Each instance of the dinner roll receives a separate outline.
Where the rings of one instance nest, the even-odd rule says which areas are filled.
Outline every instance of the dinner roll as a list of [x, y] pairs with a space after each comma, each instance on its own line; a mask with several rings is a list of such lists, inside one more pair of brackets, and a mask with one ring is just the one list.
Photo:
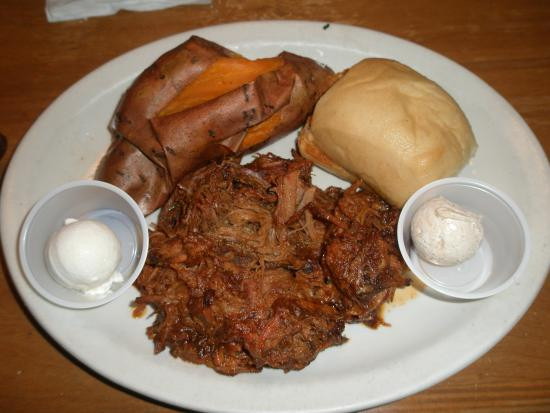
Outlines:
[[452, 97], [438, 85], [407, 66], [393, 60], [378, 58], [369, 58], [361, 61], [350, 68], [318, 101], [310, 121], [301, 133], [298, 142], [298, 147], [303, 156], [345, 179], [361, 178], [391, 204], [401, 207], [413, 192], [431, 181], [457, 174], [474, 153], [477, 145], [470, 126], [464, 114]]

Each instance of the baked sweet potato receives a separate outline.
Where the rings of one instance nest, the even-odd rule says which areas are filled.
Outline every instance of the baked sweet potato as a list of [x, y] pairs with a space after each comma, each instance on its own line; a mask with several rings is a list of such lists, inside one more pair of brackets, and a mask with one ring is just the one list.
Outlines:
[[163, 55], [139, 76], [124, 95], [116, 111], [112, 126], [114, 140], [96, 172], [96, 178], [116, 185], [133, 197], [146, 215], [164, 204], [174, 186], [184, 175], [211, 160], [230, 154], [239, 154], [296, 128], [303, 123], [318, 99], [335, 80], [333, 71], [310, 59], [285, 52], [276, 57], [254, 60], [250, 60], [207, 40], [195, 36]]

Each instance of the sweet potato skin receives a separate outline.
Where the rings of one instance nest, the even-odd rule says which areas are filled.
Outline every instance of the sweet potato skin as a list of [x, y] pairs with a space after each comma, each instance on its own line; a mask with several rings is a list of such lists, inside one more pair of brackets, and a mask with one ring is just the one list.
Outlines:
[[[158, 138], [165, 151], [168, 164], [173, 179], [177, 181], [185, 175], [213, 159], [212, 154], [225, 153], [240, 154], [247, 150], [291, 131], [303, 123], [321, 94], [332, 84], [332, 72], [313, 61], [284, 51], [279, 56], [285, 63], [276, 70], [266, 73], [237, 89], [205, 103], [174, 114], [152, 118], [151, 122]], [[258, 136], [247, 140], [247, 131], [261, 126], [263, 122], [269, 124], [272, 119], [276, 120]]]
[[217, 44], [196, 36], [192, 36], [182, 44], [160, 56], [156, 61], [139, 75], [123, 96], [115, 112], [112, 128], [114, 139], [108, 151], [100, 163], [95, 175], [96, 179], [108, 182], [126, 191], [138, 204], [144, 213], [148, 214], [164, 203], [172, 191], [173, 183], [167, 164], [165, 153], [156, 136], [149, 120], [159, 112], [183, 88], [190, 83], [219, 58], [236, 56], [235, 53]]
[[120, 187], [132, 196], [146, 215], [164, 204], [175, 184], [187, 173], [214, 159], [230, 154], [240, 154], [286, 133], [300, 126], [312, 110], [317, 100], [335, 80], [334, 72], [310, 59], [285, 52], [278, 56], [285, 62], [275, 70], [260, 75], [256, 79], [213, 99], [179, 112], [160, 116], [161, 112], [180, 91], [188, 85], [219, 58], [237, 56], [223, 47], [197, 37], [192, 37], [186, 42], [162, 56], [139, 76], [124, 96], [117, 110], [114, 125], [114, 132], [117, 137], [97, 170], [96, 177]]
[[190, 83], [219, 58], [234, 56], [233, 52], [218, 45], [196, 36], [193, 36], [187, 41], [163, 55], [142, 73], [128, 90], [119, 107], [116, 114], [115, 127], [116, 132], [142, 150], [147, 157], [161, 166], [165, 165], [164, 152], [152, 130], [148, 121], [153, 117], [175, 97], [181, 89]]
[[[303, 124], [308, 116], [312, 111], [317, 101], [320, 97], [336, 80], [336, 76], [330, 68], [323, 66], [311, 59], [287, 52], [282, 52], [279, 56], [285, 60], [287, 66], [292, 68], [294, 83], [290, 99], [289, 104], [283, 107], [279, 113], [280, 119], [277, 125], [270, 131], [268, 136], [259, 143], [263, 143], [269, 139], [275, 138], [291, 131]], [[254, 142], [245, 138], [241, 150], [246, 150], [257, 145]]]
[[185, 173], [192, 171], [212, 159], [206, 154], [218, 152], [212, 146], [222, 145], [234, 153], [240, 153], [241, 139], [230, 139], [236, 135], [241, 136], [248, 128], [261, 122], [288, 104], [290, 100], [294, 81], [291, 69], [288, 65], [283, 65], [279, 70], [262, 75], [252, 82], [246, 84], [241, 87], [205, 103], [171, 115], [153, 118], [151, 122], [159, 140], [164, 148], [169, 167], [173, 178], [177, 181], [183, 177]]
[[112, 144], [97, 170], [102, 172], [102, 176], [110, 177], [108, 182], [124, 190], [136, 201], [143, 212], [149, 211], [150, 206], [162, 201], [171, 194], [172, 190], [171, 179], [167, 176], [167, 170], [155, 163], [150, 161], [141, 150], [125, 139], [117, 138]]

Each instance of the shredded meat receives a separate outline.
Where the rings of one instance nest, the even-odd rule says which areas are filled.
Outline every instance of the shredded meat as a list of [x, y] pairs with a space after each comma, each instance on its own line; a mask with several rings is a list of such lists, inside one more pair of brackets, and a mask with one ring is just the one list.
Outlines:
[[162, 210], [156, 230], [151, 233], [147, 263], [136, 284], [141, 294], [136, 301], [139, 306], [151, 305], [156, 313], [156, 320], [146, 333], [154, 341], [156, 353], [168, 347], [173, 356], [196, 363], [205, 364], [223, 374], [233, 375], [243, 372], [258, 372], [264, 367], [279, 368], [285, 371], [304, 368], [325, 348], [343, 343], [347, 339], [342, 335], [346, 322], [362, 322], [375, 327], [381, 322], [379, 311], [381, 303], [392, 298], [395, 289], [409, 284], [403, 274], [405, 267], [396, 245], [395, 229], [399, 211], [389, 206], [373, 192], [353, 186], [345, 191], [333, 187], [323, 191], [311, 184], [311, 163], [296, 155], [290, 161], [273, 155], [261, 155], [245, 167], [231, 159], [209, 164], [184, 178]]

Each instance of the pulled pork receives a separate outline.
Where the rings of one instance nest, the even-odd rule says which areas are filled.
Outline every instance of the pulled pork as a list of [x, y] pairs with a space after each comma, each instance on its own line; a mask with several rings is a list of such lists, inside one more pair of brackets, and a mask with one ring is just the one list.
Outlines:
[[223, 374], [234, 375], [243, 372], [258, 372], [264, 367], [280, 368], [285, 371], [303, 369], [325, 348], [343, 343], [346, 339], [342, 334], [346, 323], [361, 322], [374, 327], [382, 322], [379, 315], [380, 304], [392, 298], [395, 289], [409, 284], [403, 276], [405, 267], [396, 245], [396, 227], [399, 211], [389, 206], [373, 192], [353, 184], [347, 191], [332, 187], [323, 191], [311, 184], [311, 162], [295, 155], [292, 161], [271, 155], [261, 155], [245, 167], [232, 159], [210, 164], [183, 178], [162, 210], [156, 230], [151, 233], [147, 264], [135, 284], [142, 295], [135, 300], [138, 306], [152, 305], [156, 313], [156, 320], [146, 333], [154, 342], [156, 353], [168, 347], [173, 356], [208, 366]]

